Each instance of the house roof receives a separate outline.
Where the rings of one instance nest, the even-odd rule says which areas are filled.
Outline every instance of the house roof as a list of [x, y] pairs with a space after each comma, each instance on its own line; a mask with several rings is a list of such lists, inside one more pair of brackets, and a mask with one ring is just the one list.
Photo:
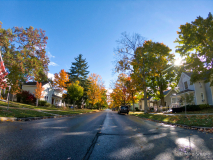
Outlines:
[[194, 73], [190, 72], [182, 72], [184, 73], [190, 77], [192, 77], [190, 76]]
[[53, 97], [62, 99], [62, 97], [58, 96], [57, 96], [53, 94], [52, 97], [55, 98]]
[[171, 89], [169, 90], [163, 91], [163, 94], [166, 95], [171, 91]]
[[[28, 83], [24, 83], [23, 85], [36, 85], [37, 82], [26, 82]], [[50, 82], [41, 82], [42, 84], [42, 86]]]
[[195, 90], [186, 89], [186, 90], [176, 93], [178, 94], [176, 95], [188, 92], [191, 92]]

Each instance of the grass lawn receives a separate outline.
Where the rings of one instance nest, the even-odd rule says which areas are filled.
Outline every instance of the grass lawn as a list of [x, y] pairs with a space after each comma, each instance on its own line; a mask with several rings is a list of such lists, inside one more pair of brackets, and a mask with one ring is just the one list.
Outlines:
[[131, 112], [128, 114], [132, 115], [139, 116], [137, 117], [147, 118], [151, 120], [158, 120], [164, 122], [176, 123], [179, 124], [191, 126], [198, 126], [209, 127], [213, 127], [213, 115], [189, 115], [186, 117], [183, 115], [178, 115], [172, 116], [168, 115], [150, 114], [145, 114], [138, 112]]
[[[64, 108], [46, 107], [41, 107], [39, 106], [37, 107], [33, 105], [26, 104], [15, 102], [9, 102], [9, 103], [9, 107], [13, 107], [15, 108], [8, 111], [4, 108], [0, 108], [0, 117], [19, 117], [17, 118], [24, 117], [35, 117], [46, 116], [50, 116], [51, 114], [68, 115], [73, 114], [86, 113], [94, 111], [98, 111], [97, 110], [85, 109], [76, 109], [73, 111], [72, 109], [68, 108], [62, 109]], [[38, 109], [48, 113], [50, 114], [46, 114], [41, 112], [29, 110], [28, 109]], [[0, 106], [7, 106], [8, 104], [7, 102], [0, 101]], [[25, 111], [23, 108], [27, 108]], [[23, 109], [19, 109], [17, 108], [21, 108]]]
[[[60, 110], [60, 108], [52, 107], [43, 107], [39, 106], [37, 107], [33, 105], [20, 103], [18, 102], [11, 102], [10, 100], [9, 105], [9, 107], [24, 108], [34, 109], [47, 110]], [[3, 106], [8, 106], [8, 103], [6, 102], [0, 101], [0, 105]]]
[[9, 109], [7, 112], [7, 109], [4, 108], [0, 108], [0, 117], [15, 117], [20, 118], [35, 117], [39, 117], [48, 116], [52, 116], [52, 114], [44, 113], [36, 111], [30, 110], [13, 109]]

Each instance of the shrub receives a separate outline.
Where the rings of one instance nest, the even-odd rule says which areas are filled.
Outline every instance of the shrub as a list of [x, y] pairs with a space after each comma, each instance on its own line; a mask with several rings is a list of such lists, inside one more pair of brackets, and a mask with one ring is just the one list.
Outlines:
[[21, 91], [21, 92], [17, 94], [17, 99], [26, 104], [33, 104], [37, 101], [36, 100], [35, 96], [28, 91]]
[[51, 104], [47, 102], [45, 105], [45, 107], [51, 107]]
[[47, 102], [48, 101], [40, 100], [38, 102], [39, 107], [40, 106], [46, 106]]
[[[199, 111], [200, 109], [199, 105], [186, 105], [186, 110], [189, 111]], [[183, 110], [181, 111], [185, 111], [185, 106], [181, 107], [179, 107]]]
[[199, 107], [201, 110], [205, 109], [210, 108], [210, 105], [208, 104], [203, 104], [199, 105]]
[[140, 111], [137, 106], [136, 108], [135, 106], [135, 111]]

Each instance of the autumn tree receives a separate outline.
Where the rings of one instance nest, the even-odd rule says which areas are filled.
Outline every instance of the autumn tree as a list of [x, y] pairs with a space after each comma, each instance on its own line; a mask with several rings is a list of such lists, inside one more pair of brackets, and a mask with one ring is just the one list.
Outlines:
[[134, 104], [137, 103], [138, 99], [136, 95], [138, 93], [138, 89], [137, 84], [134, 79], [132, 79], [129, 75], [126, 79], [126, 83], [127, 93], [129, 94], [130, 100], [133, 105], [133, 112], [135, 109]]
[[104, 86], [101, 76], [94, 73], [90, 75], [89, 75], [88, 79], [90, 83], [89, 86], [87, 93], [89, 102], [94, 108], [94, 105], [101, 101], [102, 96], [101, 92], [102, 93]]
[[6, 69], [8, 73], [7, 78], [9, 79], [8, 80], [13, 78], [14, 69], [17, 74], [19, 74], [19, 82], [24, 82], [29, 79], [37, 81], [43, 81], [47, 79], [47, 75], [49, 59], [46, 54], [46, 50], [45, 50], [47, 42], [47, 36], [45, 36], [45, 32], [41, 29], [34, 29], [31, 25], [29, 28], [23, 29], [25, 28], [16, 27], [7, 30], [3, 29], [1, 25], [3, 23], [0, 23], [0, 44], [3, 58]]
[[191, 82], [195, 82], [201, 79], [205, 79], [205, 82], [210, 82], [212, 87], [213, 85], [213, 80], [211, 77], [213, 74], [213, 20], [213, 14], [209, 13], [207, 18], [205, 19], [200, 16], [196, 19], [190, 23], [186, 23], [185, 25], [180, 25], [180, 31], [177, 31], [178, 37], [175, 41], [175, 42], [179, 44], [176, 48], [176, 52], [180, 53], [181, 56], [186, 56], [186, 68], [193, 73], [191, 76]]
[[[68, 89], [67, 94], [69, 95], [67, 95], [70, 101], [71, 100], [73, 103], [73, 111], [75, 106], [76, 101], [78, 101], [83, 95], [84, 91], [83, 86], [82, 88], [79, 84], [79, 81], [76, 81], [74, 82], [69, 85], [68, 84]], [[66, 96], [65, 94], [64, 96]]]
[[54, 76], [54, 84], [53, 82], [54, 86], [54, 87], [62, 89], [67, 90], [66, 87], [67, 89], [67, 83], [69, 80], [68, 74], [66, 73], [64, 69], [63, 69], [58, 73], [60, 74], [55, 73]]
[[37, 82], [36, 85], [36, 87], [35, 92], [33, 92], [36, 98], [36, 106], [38, 106], [38, 100], [44, 97], [44, 96], [42, 92], [44, 91], [44, 87], [42, 87], [42, 83]]
[[69, 82], [67, 83], [73, 83], [71, 82], [79, 81], [79, 85], [84, 88], [84, 95], [79, 100], [77, 103], [80, 104], [85, 103], [87, 99], [87, 93], [89, 84], [88, 80], [88, 76], [89, 72], [88, 69], [89, 67], [87, 61], [86, 63], [86, 59], [83, 59], [83, 55], [81, 54], [79, 54], [78, 57], [75, 58], [75, 62], [72, 62], [71, 68], [69, 69], [70, 71], [68, 72], [69, 78]]
[[[116, 51], [118, 56], [119, 56], [118, 60], [116, 62], [116, 67], [115, 65], [116, 71], [126, 72], [127, 70], [131, 76], [131, 78], [135, 81], [137, 85], [138, 91], [143, 91], [144, 96], [144, 100], [145, 112], [146, 114], [148, 112], [147, 99], [147, 88], [150, 87], [148, 81], [149, 81], [154, 77], [160, 77], [161, 81], [162, 79], [162, 72], [165, 68], [168, 62], [173, 59], [174, 55], [170, 54], [170, 49], [165, 45], [163, 43], [153, 42], [151, 40], [147, 41], [144, 41], [145, 38], [144, 38], [138, 34], [135, 34], [131, 36], [125, 33], [122, 33], [122, 38], [118, 42], [119, 46]], [[162, 85], [160, 87], [159, 84], [162, 84], [160, 80], [157, 87], [155, 84], [153, 88], [157, 88], [161, 91], [161, 95], [163, 99], [162, 93], [163, 89]]]
[[115, 83], [111, 85], [113, 90], [111, 94], [110, 95], [111, 99], [113, 99], [113, 102], [116, 107], [118, 107], [122, 105], [126, 105], [130, 104], [131, 100], [131, 96], [132, 96], [130, 92], [129, 92], [131, 89], [130, 84], [128, 84], [128, 76], [126, 74], [123, 73], [119, 74], [117, 79]]
[[0, 88], [3, 89], [7, 87], [6, 78], [5, 78], [7, 75], [8, 74], [5, 69], [3, 61], [0, 61]]

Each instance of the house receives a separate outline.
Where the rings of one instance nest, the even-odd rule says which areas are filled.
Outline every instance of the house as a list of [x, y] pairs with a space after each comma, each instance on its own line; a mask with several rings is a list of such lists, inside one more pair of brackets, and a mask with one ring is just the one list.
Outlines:
[[192, 103], [196, 105], [205, 104], [213, 105], [213, 86], [210, 86], [210, 82], [206, 83], [205, 84], [204, 80], [200, 80], [194, 83], [191, 83], [190, 81], [192, 73], [187, 72], [183, 72], [181, 75], [178, 85], [180, 92], [179, 91], [176, 95], [172, 95], [171, 98], [172, 103], [170, 107], [172, 108], [181, 106], [180, 99], [181, 101], [181, 96], [183, 96], [186, 94], [190, 94], [194, 96], [193, 102]]
[[[163, 107], [170, 106], [172, 102], [171, 101], [171, 95], [175, 94], [176, 92], [177, 94], [177, 91], [173, 89], [169, 89], [171, 90], [167, 90], [163, 92], [164, 96], [164, 101], [165, 105], [164, 103]], [[155, 108], [153, 109], [158, 110], [158, 107], [161, 106], [161, 100], [158, 100], [158, 101], [153, 98], [155, 97], [151, 97], [151, 96], [147, 98], [147, 104], [149, 109], [151, 108]], [[144, 110], [144, 99], [141, 99], [139, 102], [139, 108], [140, 110]]]
[[[59, 89], [53, 89], [50, 83], [51, 82], [41, 82], [42, 84], [43, 89], [44, 87], [43, 95], [44, 97], [39, 100], [43, 100], [48, 102], [48, 103], [58, 106], [63, 106], [62, 100], [63, 90]], [[32, 94], [34, 94], [36, 87], [36, 82], [27, 82], [22, 85], [22, 90], [28, 91]]]

